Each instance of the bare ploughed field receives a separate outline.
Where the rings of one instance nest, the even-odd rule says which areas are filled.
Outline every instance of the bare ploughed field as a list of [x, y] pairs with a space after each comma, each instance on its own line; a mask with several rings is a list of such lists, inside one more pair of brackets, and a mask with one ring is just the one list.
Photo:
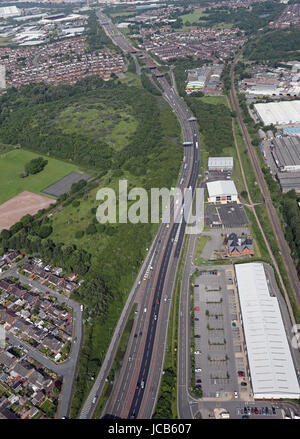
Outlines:
[[0, 231], [3, 229], [8, 229], [14, 224], [27, 214], [35, 215], [40, 209], [47, 208], [50, 204], [55, 203], [55, 200], [28, 191], [24, 191], [13, 198], [0, 205]]

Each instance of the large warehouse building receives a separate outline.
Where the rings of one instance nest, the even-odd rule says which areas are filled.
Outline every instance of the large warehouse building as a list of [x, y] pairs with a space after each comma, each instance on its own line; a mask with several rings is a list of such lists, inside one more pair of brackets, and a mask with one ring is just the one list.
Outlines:
[[266, 103], [261, 103], [253, 105], [258, 116], [265, 126], [273, 124], [274, 125], [279, 125], [300, 124], [300, 100], [295, 100], [293, 101], [276, 102]]
[[209, 157], [208, 162], [208, 170], [211, 171], [232, 171], [233, 169], [233, 157]]
[[238, 202], [238, 193], [234, 183], [232, 180], [218, 180], [211, 182], [207, 182], [207, 188], [209, 197], [208, 200], [211, 203], [216, 203], [225, 204], [233, 202]]
[[276, 164], [280, 171], [300, 171], [300, 138], [294, 137], [290, 137], [287, 136], [283, 137], [278, 137], [274, 138], [271, 142], [271, 153], [273, 157]]
[[3, 7], [0, 7], [0, 18], [6, 18], [11, 17], [18, 16], [21, 14], [21, 10], [19, 9], [15, 6], [7, 6]]
[[270, 295], [264, 267], [262, 263], [248, 263], [244, 264], [236, 264], [235, 268], [245, 339], [254, 399], [280, 399], [284, 398], [299, 399], [300, 395], [299, 385], [279, 306], [277, 298]]

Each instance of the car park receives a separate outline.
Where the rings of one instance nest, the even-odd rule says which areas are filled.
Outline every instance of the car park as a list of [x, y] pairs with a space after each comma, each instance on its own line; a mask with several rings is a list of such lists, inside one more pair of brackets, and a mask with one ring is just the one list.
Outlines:
[[195, 368], [195, 372], [200, 372], [203, 370], [200, 368]]
[[245, 375], [243, 371], [239, 371], [237, 372], [239, 377], [244, 377]]
[[197, 355], [201, 353], [198, 349], [197, 351], [194, 351], [194, 354]]
[[234, 391], [234, 397], [237, 398], [238, 396], [238, 392], [236, 391]]
[[243, 387], [247, 386], [247, 383], [243, 381], [242, 383], [241, 381], [241, 386], [245, 386]]

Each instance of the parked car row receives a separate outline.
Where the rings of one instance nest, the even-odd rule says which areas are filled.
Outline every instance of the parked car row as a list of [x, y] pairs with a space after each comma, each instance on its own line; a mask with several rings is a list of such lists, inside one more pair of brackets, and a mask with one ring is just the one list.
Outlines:
[[274, 406], [273, 406], [270, 408], [266, 406], [267, 407], [250, 407], [246, 406], [242, 408], [238, 407], [237, 406], [236, 413], [239, 415], [248, 415], [246, 416], [255, 415], [276, 415], [276, 410]]

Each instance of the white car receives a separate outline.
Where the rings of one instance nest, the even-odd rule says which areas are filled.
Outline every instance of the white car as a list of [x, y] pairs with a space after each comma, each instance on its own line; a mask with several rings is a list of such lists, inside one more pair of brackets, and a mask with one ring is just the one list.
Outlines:
[[195, 372], [201, 372], [203, 370], [201, 368], [197, 368], [196, 367]]
[[197, 351], [194, 351], [194, 354], [197, 355], [201, 353], [198, 349]]
[[147, 309], [146, 306], [144, 309], [144, 313], [146, 313]]
[[237, 398], [238, 398], [238, 392], [235, 391], [234, 393], [234, 397]]

